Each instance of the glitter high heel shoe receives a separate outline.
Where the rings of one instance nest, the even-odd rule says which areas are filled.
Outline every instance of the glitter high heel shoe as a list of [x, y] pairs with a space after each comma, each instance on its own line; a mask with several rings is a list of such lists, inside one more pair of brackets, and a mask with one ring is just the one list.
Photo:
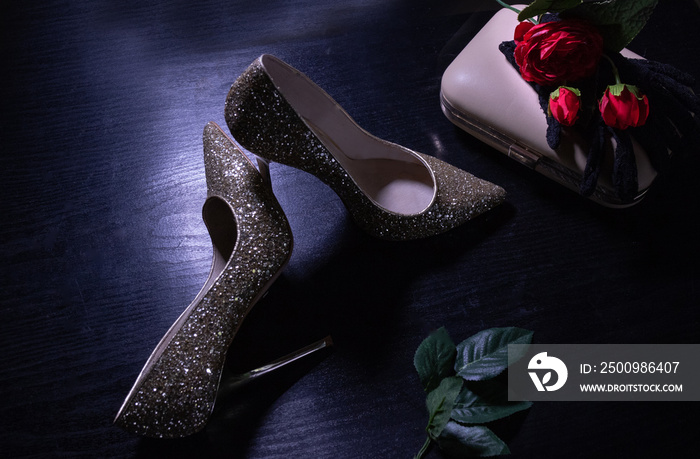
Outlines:
[[372, 136], [357, 125], [354, 121], [333, 99], [306, 76], [273, 56], [263, 55], [251, 64], [233, 85], [226, 100], [225, 115], [228, 126], [235, 139], [251, 152], [267, 161], [277, 162], [295, 167], [317, 176], [337, 193], [356, 222], [367, 232], [382, 239], [405, 240], [431, 236], [451, 229], [500, 204], [505, 199], [505, 191], [499, 187], [439, 160]]
[[199, 430], [206, 424], [213, 408], [228, 347], [247, 313], [277, 277], [290, 258], [293, 242], [289, 224], [270, 187], [250, 161], [214, 123], [208, 123], [204, 130], [204, 157], [208, 196], [203, 208], [203, 217], [213, 242], [214, 254], [210, 275], [201, 291], [163, 337], [146, 363], [118, 413], [114, 423], [129, 431], [146, 436], [168, 438], [186, 436]]

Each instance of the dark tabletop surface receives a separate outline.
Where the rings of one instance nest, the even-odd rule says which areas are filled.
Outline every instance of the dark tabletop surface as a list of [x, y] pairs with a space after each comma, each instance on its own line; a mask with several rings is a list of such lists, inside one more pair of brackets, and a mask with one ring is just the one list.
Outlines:
[[[606, 210], [529, 171], [454, 127], [441, 113], [438, 97], [441, 73], [498, 7], [494, 1], [387, 0], [166, 2], [88, 1], [3, 2], [0, 12], [1, 182], [0, 397], [0, 457], [412, 457], [425, 441], [426, 399], [412, 364], [416, 347], [433, 330], [445, 325], [456, 342], [489, 327], [516, 326], [532, 330], [537, 343], [697, 343], [700, 333], [698, 158], [681, 161], [640, 205], [628, 210]], [[365, 128], [378, 136], [440, 158], [507, 189], [507, 202], [493, 213], [443, 235], [407, 243], [383, 242], [364, 235], [350, 220], [338, 197], [316, 178], [292, 168], [272, 164], [273, 187], [291, 223], [296, 245], [289, 266], [247, 319], [229, 350], [229, 369], [244, 372], [329, 334], [335, 341], [332, 350], [288, 368], [246, 389], [246, 393], [224, 404], [204, 432], [182, 440], [144, 440], [115, 428], [111, 421], [153, 347], [202, 286], [209, 270], [212, 248], [200, 214], [206, 193], [201, 131], [210, 119], [224, 126], [224, 97], [235, 78], [261, 53], [275, 54], [307, 74], [329, 93]], [[697, 441], [697, 404], [654, 402], [540, 402], [500, 429], [515, 457], [683, 457]], [[664, 61], [700, 78], [700, 8], [693, 1], [665, 0], [630, 48], [647, 58]], [[433, 448], [428, 457], [443, 457]]]

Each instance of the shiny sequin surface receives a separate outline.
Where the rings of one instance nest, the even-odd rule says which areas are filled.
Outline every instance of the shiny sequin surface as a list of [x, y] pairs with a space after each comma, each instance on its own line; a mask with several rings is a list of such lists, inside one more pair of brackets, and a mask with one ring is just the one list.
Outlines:
[[[271, 56], [263, 56], [251, 64], [233, 85], [227, 98], [225, 115], [227, 123], [234, 137], [247, 149], [268, 160], [292, 166], [313, 174], [331, 187], [339, 196], [358, 225], [370, 234], [383, 239], [394, 240], [408, 240], [426, 237], [447, 231], [502, 203], [505, 198], [505, 191], [496, 185], [476, 177], [435, 158], [408, 150], [400, 146], [375, 138], [379, 142], [418, 158], [429, 168], [434, 179], [435, 191], [433, 201], [424, 211], [414, 214], [401, 214], [389, 211], [377, 205], [367, 196], [319, 138], [312, 131], [289, 103], [274, 83], [265, 68], [264, 61], [274, 60], [278, 65], [287, 65]], [[297, 78], [307, 78], [295, 70]], [[323, 91], [312, 83], [316, 90]]]
[[204, 157], [208, 190], [208, 202], [205, 206], [204, 216], [211, 234], [216, 230], [207, 219], [207, 204], [218, 199], [213, 209], [228, 208], [231, 227], [235, 228], [235, 241], [228, 241], [233, 249], [228, 260], [221, 260], [221, 267], [217, 268], [216, 255], [208, 284], [167, 333], [150, 358], [124, 403], [115, 422], [125, 429], [141, 435], [168, 438], [185, 436], [200, 430], [206, 423], [212, 411], [227, 349], [246, 314], [274, 280], [290, 257], [293, 243], [289, 225], [271, 190], [253, 165], [214, 123], [209, 123], [204, 129]]

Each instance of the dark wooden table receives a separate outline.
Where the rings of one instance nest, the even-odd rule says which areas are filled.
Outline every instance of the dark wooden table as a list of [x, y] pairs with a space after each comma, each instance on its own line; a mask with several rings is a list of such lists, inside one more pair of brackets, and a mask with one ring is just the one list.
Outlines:
[[[427, 419], [424, 396], [412, 364], [416, 347], [432, 330], [445, 325], [456, 342], [488, 327], [517, 326], [533, 330], [538, 343], [696, 343], [700, 337], [699, 159], [683, 160], [641, 205], [627, 210], [605, 210], [538, 176], [453, 127], [440, 111], [438, 97], [441, 72], [498, 7], [493, 1], [228, 1], [215, 2], [86, 1], [4, 2], [0, 10], [0, 151], [2, 284], [0, 294], [0, 457], [412, 457], [423, 444]], [[261, 53], [275, 54], [309, 75], [371, 133], [443, 159], [508, 189], [507, 203], [488, 216], [441, 236], [409, 243], [387, 243], [367, 237], [354, 226], [335, 194], [318, 180], [295, 169], [272, 165], [274, 188], [295, 232], [295, 250], [288, 268], [248, 318], [229, 351], [231, 371], [245, 371], [331, 333], [335, 342], [333, 350], [287, 369], [248, 388], [245, 393], [221, 406], [206, 432], [177, 441], [139, 439], [112, 426], [113, 417], [153, 347], [202, 286], [210, 267], [211, 245], [199, 213], [206, 194], [200, 133], [210, 119], [224, 126], [223, 103], [230, 84]], [[539, 402], [502, 432], [515, 457], [683, 457], [697, 442], [697, 404], [620, 402]], [[700, 78], [700, 9], [695, 1], [665, 0], [630, 48], [648, 58], [665, 61]], [[434, 448], [428, 457], [442, 457]]]

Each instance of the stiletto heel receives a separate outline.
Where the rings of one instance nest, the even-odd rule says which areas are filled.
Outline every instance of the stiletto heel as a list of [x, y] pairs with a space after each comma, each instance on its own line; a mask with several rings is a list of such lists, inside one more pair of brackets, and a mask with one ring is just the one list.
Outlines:
[[266, 183], [271, 186], [271, 178], [269, 168], [269, 161], [265, 160], [265, 159], [260, 157], [256, 157], [259, 171]]
[[333, 345], [332, 337], [328, 336], [323, 339], [302, 348], [268, 364], [245, 373], [229, 377], [221, 386], [218, 394], [223, 397], [232, 392], [236, 389], [258, 378], [297, 361], [319, 351], [329, 348]]
[[245, 148], [264, 159], [292, 166], [313, 174], [331, 187], [339, 196], [358, 225], [369, 233], [382, 239], [403, 240], [420, 238], [447, 231], [500, 204], [506, 196], [503, 189], [437, 159], [375, 137], [365, 131], [326, 93], [302, 73], [273, 56], [263, 55], [251, 64], [232, 86], [226, 101], [225, 112], [226, 121], [232, 134]]
[[200, 430], [207, 422], [213, 408], [227, 350], [246, 315], [277, 277], [290, 258], [293, 242], [289, 224], [271, 190], [253, 164], [213, 122], [204, 128], [204, 157], [208, 196], [203, 208], [203, 217], [212, 240], [214, 256], [209, 277], [200, 292], [164, 336], [151, 355], [126, 398], [115, 420], [116, 424], [131, 432], [147, 436], [169, 438], [185, 436]]

